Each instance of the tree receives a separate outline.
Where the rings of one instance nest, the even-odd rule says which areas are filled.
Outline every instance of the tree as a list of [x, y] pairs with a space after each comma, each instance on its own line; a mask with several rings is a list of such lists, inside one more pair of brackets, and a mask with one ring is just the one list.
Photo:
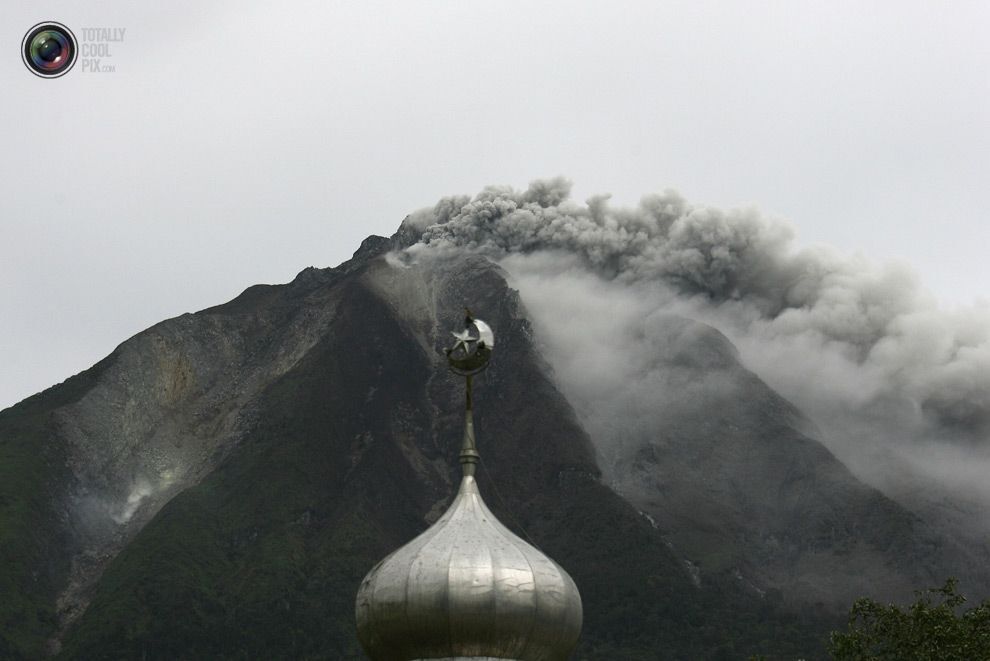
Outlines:
[[950, 577], [943, 587], [916, 592], [918, 600], [904, 609], [894, 604], [884, 605], [867, 598], [858, 599], [851, 608], [847, 632], [832, 632], [828, 651], [836, 661], [896, 660], [901, 661], [961, 661], [990, 660], [990, 600], [985, 600], [978, 606], [960, 613], [965, 598], [956, 592], [957, 580]]

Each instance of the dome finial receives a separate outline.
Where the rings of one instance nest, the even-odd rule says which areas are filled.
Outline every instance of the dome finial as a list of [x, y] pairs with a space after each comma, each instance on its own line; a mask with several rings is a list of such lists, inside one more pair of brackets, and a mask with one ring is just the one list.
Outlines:
[[465, 308], [464, 330], [451, 332], [456, 341], [454, 345], [445, 352], [451, 369], [454, 373], [464, 376], [469, 377], [481, 372], [487, 367], [494, 345], [494, 335], [491, 328], [484, 321], [474, 318], [470, 310]]
[[464, 476], [473, 476], [480, 456], [476, 446], [473, 422], [472, 385], [473, 376], [487, 368], [494, 345], [494, 335], [491, 329], [485, 322], [475, 318], [469, 309], [465, 308], [464, 330], [451, 332], [456, 341], [454, 345], [445, 352], [449, 362], [450, 370], [457, 374], [465, 377], [466, 403], [464, 435], [459, 458]]

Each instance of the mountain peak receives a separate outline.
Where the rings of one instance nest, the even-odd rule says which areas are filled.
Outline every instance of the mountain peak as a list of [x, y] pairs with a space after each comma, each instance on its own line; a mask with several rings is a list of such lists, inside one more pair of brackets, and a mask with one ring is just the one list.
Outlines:
[[379, 255], [387, 251], [391, 248], [391, 239], [377, 235], [370, 235], [361, 242], [359, 247], [353, 254], [352, 259], [369, 259]]

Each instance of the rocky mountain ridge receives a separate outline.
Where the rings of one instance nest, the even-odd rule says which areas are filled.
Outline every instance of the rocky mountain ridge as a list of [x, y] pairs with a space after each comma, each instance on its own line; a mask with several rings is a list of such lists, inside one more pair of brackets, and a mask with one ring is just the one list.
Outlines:
[[[463, 252], [412, 263], [390, 258], [389, 251], [409, 241], [369, 237], [351, 260], [333, 269], [306, 269], [288, 285], [252, 287], [225, 305], [162, 322], [125, 342], [101, 364], [0, 414], [0, 589], [10, 597], [0, 608], [0, 656], [34, 658], [46, 650], [63, 658], [261, 658], [360, 658], [353, 632], [353, 597], [359, 580], [372, 564], [434, 520], [454, 492], [461, 403], [457, 385], [443, 369], [441, 350], [465, 303], [497, 329], [499, 353], [479, 383], [476, 420], [483, 461], [481, 488], [493, 510], [507, 525], [534, 540], [574, 576], [585, 600], [586, 622], [579, 658], [736, 658], [749, 653], [820, 655], [823, 632], [837, 621], [835, 606], [854, 593], [897, 594], [957, 567], [951, 541], [933, 536], [919, 519], [853, 478], [825, 449], [796, 430], [801, 415], [741, 366], [724, 339], [694, 322], [674, 317], [656, 320], [651, 332], [681, 337], [679, 353], [655, 355], [657, 426], [652, 430], [588, 430], [581, 424], [583, 402], [560, 391], [536, 346], [526, 310], [498, 267], [483, 257]], [[691, 382], [708, 372], [722, 372], [733, 388], [693, 393]], [[690, 393], [699, 404], [693, 412], [673, 414], [669, 393]]]

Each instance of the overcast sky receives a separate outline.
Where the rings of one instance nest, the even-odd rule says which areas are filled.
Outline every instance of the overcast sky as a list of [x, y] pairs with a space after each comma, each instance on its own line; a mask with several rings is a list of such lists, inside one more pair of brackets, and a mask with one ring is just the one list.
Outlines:
[[[574, 181], [574, 198], [612, 192], [614, 205], [635, 204], [643, 194], [674, 188], [696, 205], [752, 206], [794, 225], [799, 245], [823, 244], [878, 260], [902, 259], [946, 307], [987, 303], [990, 190], [990, 4], [983, 2], [639, 2], [555, 3], [187, 2], [8, 2], [0, 12], [0, 228], [0, 409], [93, 364], [126, 338], [160, 320], [228, 300], [253, 283], [285, 283], [306, 265], [331, 266], [347, 258], [367, 234], [391, 234], [405, 215], [451, 193], [475, 193], [489, 183], [523, 187], [534, 178], [565, 175]], [[82, 38], [82, 27], [124, 28], [124, 41], [109, 44], [113, 73], [84, 72], [81, 63], [57, 81], [31, 76], [17, 54], [24, 32], [43, 19], [63, 22]]]

